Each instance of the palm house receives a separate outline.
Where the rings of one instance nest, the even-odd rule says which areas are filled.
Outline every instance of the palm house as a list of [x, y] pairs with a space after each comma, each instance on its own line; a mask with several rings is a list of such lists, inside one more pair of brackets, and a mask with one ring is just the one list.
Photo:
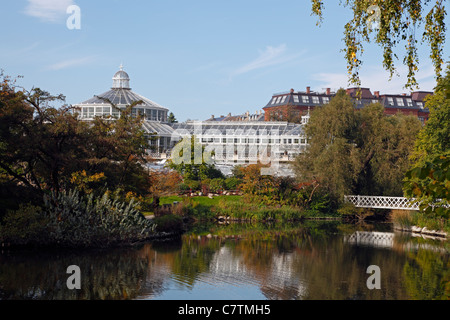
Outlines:
[[168, 109], [131, 90], [129, 76], [123, 69], [122, 64], [119, 69], [112, 78], [113, 82], [111, 90], [95, 96], [90, 99], [75, 105], [82, 120], [91, 121], [96, 117], [107, 117], [113, 119], [117, 119], [120, 115], [120, 110], [124, 110], [128, 106], [135, 102], [141, 101], [141, 103], [134, 106], [132, 109], [132, 115], [141, 115], [144, 119], [143, 124], [143, 128], [149, 135], [154, 135], [158, 139], [150, 139], [151, 149], [157, 153], [164, 153], [171, 148], [170, 142], [173, 130], [168, 123]]
[[302, 117], [302, 124], [297, 124], [281, 121], [264, 121], [262, 115], [255, 117], [240, 117], [236, 119], [232, 117], [226, 121], [211, 120], [203, 121], [188, 121], [181, 123], [168, 123], [168, 109], [132, 91], [130, 87], [130, 78], [121, 65], [119, 70], [114, 75], [111, 89], [90, 99], [75, 105], [81, 121], [91, 121], [98, 117], [103, 117], [114, 120], [119, 118], [122, 110], [136, 102], [142, 101], [132, 107], [132, 114], [136, 116], [140, 115], [144, 120], [142, 125], [149, 138], [149, 148], [148, 153], [154, 158], [163, 162], [172, 157], [175, 144], [187, 137], [195, 136], [196, 141], [214, 154], [213, 159], [217, 165], [227, 166], [239, 164], [255, 163], [264, 159], [286, 164], [292, 161], [296, 156], [304, 151], [308, 143], [303, 129], [309, 118], [309, 114]]

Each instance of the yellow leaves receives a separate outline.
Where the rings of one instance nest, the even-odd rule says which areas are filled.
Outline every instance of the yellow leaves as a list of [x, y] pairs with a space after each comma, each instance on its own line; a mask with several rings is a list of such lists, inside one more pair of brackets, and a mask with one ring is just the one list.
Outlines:
[[420, 188], [416, 187], [413, 189], [413, 193], [418, 197], [420, 197], [422, 194], [422, 192]]
[[105, 174], [103, 172], [92, 174], [94, 175], [88, 175], [85, 170], [81, 170], [83, 171], [79, 171], [72, 173], [70, 181], [73, 184], [79, 189], [87, 193], [91, 193], [92, 189], [88, 188], [89, 183], [95, 183], [100, 181], [106, 178]]

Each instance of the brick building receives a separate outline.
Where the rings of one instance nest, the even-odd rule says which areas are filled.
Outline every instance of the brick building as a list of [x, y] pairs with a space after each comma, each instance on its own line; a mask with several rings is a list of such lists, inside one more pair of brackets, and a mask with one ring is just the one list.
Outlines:
[[[264, 121], [292, 121], [299, 118], [309, 110], [313, 110], [316, 106], [321, 106], [328, 103], [337, 94], [328, 88], [323, 92], [314, 92], [308, 86], [305, 91], [296, 91], [292, 89], [288, 92], [274, 94], [267, 105], [263, 108], [264, 112]], [[429, 114], [429, 110], [424, 107], [424, 100], [427, 95], [433, 94], [433, 92], [421, 91], [414, 92], [410, 95], [402, 94], [380, 94], [379, 90], [372, 93], [369, 88], [360, 88], [361, 91], [358, 99], [357, 96], [358, 88], [350, 88], [345, 90], [355, 103], [355, 108], [359, 109], [368, 104], [373, 103], [381, 103], [385, 109], [385, 114], [389, 115], [393, 115], [399, 112], [406, 114], [417, 116], [423, 123], [427, 121]]]

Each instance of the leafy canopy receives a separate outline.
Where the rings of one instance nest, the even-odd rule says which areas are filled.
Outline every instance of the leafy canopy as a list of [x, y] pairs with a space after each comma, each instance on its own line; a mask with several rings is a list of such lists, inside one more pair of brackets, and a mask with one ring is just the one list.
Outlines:
[[[419, 199], [422, 204], [422, 208], [427, 214], [440, 216], [448, 219], [450, 210], [444, 206], [450, 204], [450, 172], [449, 168], [450, 164], [450, 66], [448, 66], [446, 72], [446, 76], [439, 80], [433, 96], [429, 96], [426, 102], [426, 106], [430, 111], [429, 119], [419, 134], [412, 157], [413, 162], [410, 170], [406, 174], [404, 187], [406, 196]], [[440, 202], [438, 206], [433, 206], [436, 202]]]
[[80, 185], [84, 191], [90, 191], [92, 183], [102, 182], [112, 189], [121, 188], [139, 193], [148, 191], [148, 181], [143, 164], [147, 161], [145, 151], [148, 146], [148, 139], [141, 127], [141, 119], [130, 116], [133, 103], [122, 112], [120, 119], [114, 120], [103, 118], [96, 118], [92, 123], [79, 120], [77, 110], [65, 104], [57, 108], [53, 105], [64, 102], [64, 96], [60, 95], [55, 96], [38, 88], [34, 88], [30, 92], [18, 89], [10, 78], [0, 73], [0, 174], [2, 184], [10, 186], [23, 186], [41, 194], [52, 190], [56, 192]]
[[412, 151], [417, 134], [421, 127], [420, 121], [416, 117], [399, 114], [391, 117], [385, 116], [383, 107], [379, 104], [371, 104], [359, 110], [355, 108], [351, 99], [344, 90], [339, 90], [336, 96], [327, 105], [314, 109], [309, 122], [306, 126], [305, 132], [309, 140], [309, 147], [294, 161], [294, 169], [300, 182], [314, 182], [327, 192], [337, 204], [343, 201], [343, 196], [351, 194], [399, 196], [403, 195], [402, 186], [402, 179], [410, 164], [409, 156]]
[[[443, 50], [446, 38], [446, 26], [445, 21], [447, 1], [443, 0], [346, 0], [339, 2], [352, 10], [353, 18], [345, 24], [344, 39], [345, 46], [343, 50], [347, 64], [350, 83], [360, 86], [359, 70], [362, 63], [362, 55], [364, 51], [364, 43], [370, 43], [372, 34], [374, 34], [374, 42], [383, 49], [383, 67], [393, 76], [396, 70], [395, 61], [398, 57], [395, 52], [397, 45], [404, 44], [405, 55], [402, 62], [408, 69], [406, 88], [412, 89], [419, 87], [415, 76], [418, 70], [419, 60], [417, 51], [420, 37], [415, 34], [423, 26], [422, 42], [427, 44], [430, 49], [430, 56], [438, 80], [441, 76], [443, 62]], [[323, 22], [324, 0], [312, 0], [312, 14], [318, 17], [318, 26]]]

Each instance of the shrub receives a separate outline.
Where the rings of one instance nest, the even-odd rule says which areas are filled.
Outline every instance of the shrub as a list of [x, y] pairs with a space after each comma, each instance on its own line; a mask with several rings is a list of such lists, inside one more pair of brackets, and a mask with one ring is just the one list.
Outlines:
[[352, 204], [350, 203], [344, 203], [337, 211], [340, 215], [350, 217], [348, 216], [352, 216], [356, 215], [358, 209]]
[[242, 182], [242, 180], [238, 178], [234, 177], [230, 177], [225, 180], [225, 188], [228, 190], [237, 190]]
[[128, 204], [115, 200], [110, 200], [106, 194], [102, 197], [96, 200], [91, 194], [85, 198], [81, 197], [77, 191], [69, 191], [68, 193], [64, 192], [44, 198], [45, 206], [45, 212], [49, 221], [48, 229], [50, 238], [53, 242], [69, 246], [105, 246], [118, 243], [129, 243], [145, 239], [151, 235], [155, 229], [152, 221], [146, 219], [136, 208], [136, 204], [133, 199]]
[[215, 193], [219, 191], [219, 190], [223, 190], [225, 186], [225, 180], [221, 178], [215, 178], [210, 181], [209, 186], [210, 191]]
[[181, 233], [183, 230], [183, 221], [181, 217], [176, 215], [170, 214], [169, 215], [165, 215], [154, 219], [154, 222], [156, 226], [155, 231], [160, 232]]
[[375, 212], [373, 210], [366, 208], [358, 208], [353, 205], [353, 204], [349, 203], [345, 203], [337, 210], [339, 214], [343, 215], [346, 218], [361, 220], [363, 220], [367, 218], [368, 217], [373, 216]]
[[184, 182], [189, 188], [190, 189], [193, 191], [195, 191], [200, 190], [201, 186], [200, 182], [195, 180], [185, 180], [185, 182]]
[[30, 204], [24, 205], [20, 205], [18, 210], [14, 211], [9, 211], [5, 216], [3, 220], [3, 225], [0, 226], [0, 242], [10, 243], [17, 245], [27, 245], [38, 242], [42, 242], [41, 236], [45, 236], [45, 226], [47, 222], [42, 213], [42, 208], [34, 206]]
[[190, 190], [191, 188], [185, 183], [180, 183], [178, 187], [178, 190], [183, 193], [184, 192], [186, 192]]
[[2, 233], [3, 241], [7, 241], [14, 245], [28, 244], [47, 245], [66, 247], [104, 247], [116, 244], [127, 244], [146, 239], [154, 235], [155, 226], [151, 220], [147, 220], [136, 208], [136, 203], [132, 199], [129, 204], [116, 200], [111, 200], [106, 192], [101, 198], [94, 198], [93, 194], [81, 197], [78, 191], [56, 193], [44, 197], [44, 205], [41, 210], [30, 207], [25, 207], [13, 213], [6, 220], [2, 230], [9, 230]]
[[391, 213], [390, 217], [391, 221], [401, 226], [405, 226], [409, 227], [412, 226], [412, 212], [407, 210], [392, 210]]

